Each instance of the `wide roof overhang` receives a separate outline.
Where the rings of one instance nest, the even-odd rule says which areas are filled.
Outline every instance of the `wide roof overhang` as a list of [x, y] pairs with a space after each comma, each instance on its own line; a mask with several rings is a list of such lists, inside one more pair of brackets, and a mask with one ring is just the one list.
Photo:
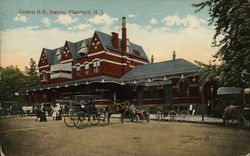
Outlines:
[[50, 89], [66, 87], [82, 85], [89, 85], [95, 83], [112, 83], [120, 85], [139, 85], [150, 86], [150, 82], [151, 83], [158, 81], [162, 81], [163, 83], [161, 84], [169, 84], [169, 80], [173, 78], [183, 78], [191, 76], [199, 75], [199, 73], [195, 72], [190, 72], [188, 73], [178, 73], [170, 75], [163, 75], [156, 77], [154, 77], [150, 76], [139, 79], [134, 79], [132, 76], [130, 79], [126, 78], [115, 78], [107, 76], [102, 76], [87, 78], [78, 80], [68, 81], [60, 83], [58, 83], [43, 85], [35, 86], [23, 89], [22, 91], [25, 92], [39, 91], [46, 90], [50, 90]]

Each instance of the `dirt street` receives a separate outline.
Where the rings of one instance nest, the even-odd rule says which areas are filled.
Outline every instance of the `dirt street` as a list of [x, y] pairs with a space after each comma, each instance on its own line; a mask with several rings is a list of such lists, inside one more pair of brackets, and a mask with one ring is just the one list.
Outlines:
[[70, 128], [65, 125], [63, 121], [53, 121], [50, 117], [47, 122], [34, 122], [35, 118], [12, 118], [10, 119], [2, 119], [0, 124], [0, 143], [2, 144], [4, 153], [8, 156], [11, 155], [43, 155], [64, 156], [78, 155], [89, 156], [103, 155], [136, 156], [140, 155], [149, 156], [176, 155], [216, 155], [221, 156], [226, 155], [245, 155], [250, 152], [250, 131], [240, 130], [227, 128], [220, 126], [189, 123], [165, 122], [160, 122], [152, 121], [148, 123], [144, 122], [135, 123], [127, 122], [121, 125], [118, 119], [111, 119], [112, 124], [104, 127], [93, 126], [83, 129]]

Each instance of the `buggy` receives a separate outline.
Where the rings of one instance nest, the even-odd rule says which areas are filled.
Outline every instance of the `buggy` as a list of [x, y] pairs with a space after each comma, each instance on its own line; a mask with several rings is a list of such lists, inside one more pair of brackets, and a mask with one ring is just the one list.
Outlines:
[[93, 100], [99, 98], [99, 96], [95, 95], [75, 95], [74, 97], [73, 95], [73, 100], [71, 104], [69, 106], [69, 111], [64, 117], [64, 123], [69, 127], [75, 127], [80, 129], [84, 128], [89, 125], [98, 125], [98, 124], [102, 126], [103, 125], [105, 120], [102, 118], [105, 118], [105, 115], [99, 112], [95, 106], [93, 102]]

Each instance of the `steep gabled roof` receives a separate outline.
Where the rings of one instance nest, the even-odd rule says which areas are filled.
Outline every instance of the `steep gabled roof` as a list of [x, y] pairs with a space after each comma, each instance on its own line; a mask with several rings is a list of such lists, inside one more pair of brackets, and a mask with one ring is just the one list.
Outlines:
[[72, 54], [72, 56], [74, 59], [78, 59], [80, 58], [87, 57], [83, 55], [80, 55], [78, 52], [80, 49], [83, 41], [84, 41], [88, 48], [90, 47], [91, 41], [92, 38], [87, 38], [87, 39], [76, 42], [77, 43], [68, 42], [71, 44], [68, 44], [72, 46], [70, 47], [69, 47]]
[[122, 80], [127, 81], [139, 79], [156, 78], [154, 77], [168, 76], [181, 74], [186, 73], [195, 73], [199, 72], [199, 67], [183, 59], [175, 59], [177, 60], [173, 60], [155, 63], [142, 65], [134, 67], [135, 68], [131, 70], [121, 78]]
[[[109, 49], [111, 49], [117, 51], [122, 52], [122, 40], [120, 39], [118, 39], [118, 47], [117, 49], [113, 47], [112, 40], [112, 35], [107, 34], [102, 32], [96, 31], [96, 32], [100, 39], [103, 45], [106, 50]], [[148, 60], [148, 58], [144, 50], [141, 46], [138, 45], [130, 42], [130, 50], [127, 54], [141, 58]], [[134, 51], [138, 51], [140, 52], [140, 56], [136, 55]]]
[[61, 62], [58, 60], [57, 59], [56, 53], [58, 49], [62, 54], [64, 51], [64, 47], [59, 47], [61, 48], [58, 48], [51, 50], [51, 54], [50, 54], [53, 59], [51, 60], [53, 60], [51, 64], [53, 65], [54, 64], [58, 64]]
[[[113, 46], [112, 41], [112, 35], [107, 34], [102, 32], [96, 31], [95, 31], [99, 38], [100, 38], [101, 42], [103, 45], [105, 50], [112, 49], [119, 52], [122, 52], [122, 40], [120, 39], [118, 39], [118, 47], [116, 50]], [[74, 43], [69, 41], [66, 41], [72, 55], [73, 59], [77, 59], [85, 57], [87, 57], [83, 55], [81, 55], [77, 52], [80, 50], [82, 42], [84, 41], [89, 49], [90, 45], [91, 47], [91, 42], [92, 38], [87, 38], [87, 39], [79, 41]], [[148, 60], [148, 58], [145, 52], [142, 47], [136, 44], [130, 42], [130, 50], [127, 54], [141, 58]], [[56, 52], [59, 48], [60, 51], [64, 51], [64, 47], [60, 47], [53, 50], [47, 49], [44, 48], [44, 51], [48, 59], [49, 64], [58, 64], [59, 62], [56, 57]], [[140, 52], [140, 56], [135, 54], [135, 51], [139, 51]]]
[[45, 54], [49, 64], [52, 64], [53, 60], [52, 53], [50, 52], [54, 51], [49, 49], [43, 48], [43, 50]]

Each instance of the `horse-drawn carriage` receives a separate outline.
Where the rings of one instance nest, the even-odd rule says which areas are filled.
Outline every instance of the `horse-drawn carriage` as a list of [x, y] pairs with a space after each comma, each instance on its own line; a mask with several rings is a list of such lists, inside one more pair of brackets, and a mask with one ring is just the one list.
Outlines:
[[98, 124], [102, 126], [104, 124], [105, 120], [105, 116], [104, 114], [99, 112], [93, 103], [93, 100], [99, 98], [99, 96], [95, 95], [77, 95], [73, 97], [73, 99], [72, 103], [69, 104], [69, 111], [64, 117], [64, 123], [69, 127], [76, 127], [80, 129], [84, 128], [89, 125], [96, 125]]
[[156, 118], [157, 121], [163, 120], [170, 121], [182, 121], [186, 120], [185, 121], [189, 120], [190, 116], [189, 111], [186, 109], [185, 108], [179, 109], [179, 107], [176, 107], [164, 105], [159, 105], [161, 106], [155, 106], [155, 110]]
[[103, 111], [98, 111], [98, 110], [93, 103], [93, 99], [94, 100], [100, 97], [99, 96], [93, 95], [78, 95], [74, 96], [72, 101], [69, 105], [69, 111], [64, 117], [64, 123], [69, 127], [76, 127], [80, 129], [85, 127], [91, 124], [92, 125], [98, 125], [102, 126], [106, 124], [110, 124], [110, 121], [111, 115], [116, 113], [120, 114], [121, 123], [124, 123], [124, 119], [129, 118], [133, 120], [131, 121], [145, 120], [148, 122], [150, 121], [149, 114], [144, 111], [135, 111], [135, 113], [132, 113], [130, 106], [131, 106], [129, 102], [127, 101], [122, 102], [108, 105]]
[[121, 117], [121, 119], [127, 119], [128, 119], [133, 122], [136, 122], [140, 120], [145, 120], [146, 122], [150, 122], [150, 113], [147, 112], [142, 109], [138, 109], [134, 107], [136, 106], [132, 105], [131, 105], [128, 103], [123, 115], [123, 118], [122, 118], [122, 114]]
[[[246, 88], [245, 90], [241, 88], [231, 87], [222, 87], [217, 90], [217, 94], [219, 97], [219, 101], [221, 105], [225, 105], [225, 108], [222, 115], [223, 123], [227, 126], [231, 124], [231, 125], [235, 125], [235, 124], [239, 127], [245, 127], [249, 126], [250, 116], [250, 88]], [[235, 122], [236, 120], [236, 124]]]
[[123, 124], [125, 119], [129, 119], [131, 121], [135, 122], [139, 120], [146, 120], [148, 123], [150, 120], [149, 113], [145, 112], [146, 111], [136, 109], [133, 105], [131, 105], [129, 101], [124, 101], [120, 103], [111, 104], [106, 107], [104, 111], [104, 115], [105, 115], [104, 119], [107, 118], [108, 122], [109, 125], [110, 123], [110, 118], [112, 114], [120, 114], [120, 117], [119, 115], [122, 124]]

